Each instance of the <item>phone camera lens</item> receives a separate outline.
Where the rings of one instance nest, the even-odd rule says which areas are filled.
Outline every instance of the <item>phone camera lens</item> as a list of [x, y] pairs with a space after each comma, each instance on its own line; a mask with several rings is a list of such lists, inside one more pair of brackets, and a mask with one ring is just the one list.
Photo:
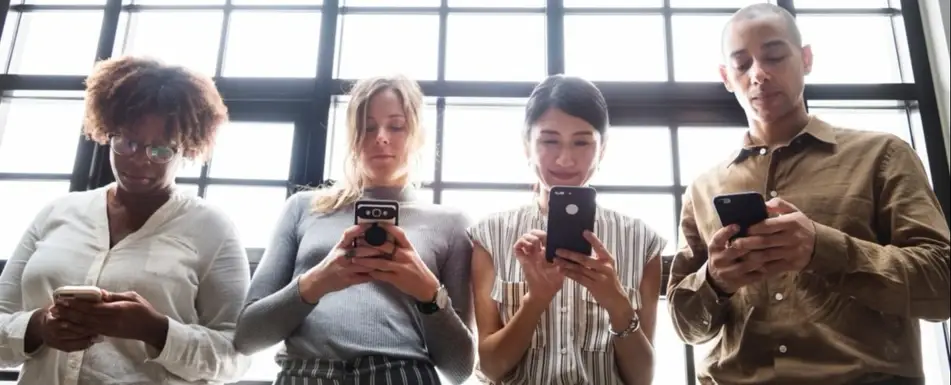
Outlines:
[[732, 201], [728, 198], [724, 198], [723, 200], [722, 198], [722, 202], [725, 204], [730, 204], [731, 202]]
[[381, 215], [381, 210], [379, 209], [373, 209], [371, 213], [372, 217], [380, 217]]

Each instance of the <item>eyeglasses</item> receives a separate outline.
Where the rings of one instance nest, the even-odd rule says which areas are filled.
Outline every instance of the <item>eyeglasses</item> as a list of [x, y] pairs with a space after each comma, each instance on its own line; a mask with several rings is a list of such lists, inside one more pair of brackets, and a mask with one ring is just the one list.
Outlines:
[[114, 153], [123, 156], [132, 156], [140, 147], [145, 149], [145, 153], [151, 162], [161, 164], [168, 163], [175, 155], [178, 151], [176, 147], [149, 145], [144, 146], [137, 142], [124, 138], [120, 135], [112, 135], [110, 138], [110, 145]]

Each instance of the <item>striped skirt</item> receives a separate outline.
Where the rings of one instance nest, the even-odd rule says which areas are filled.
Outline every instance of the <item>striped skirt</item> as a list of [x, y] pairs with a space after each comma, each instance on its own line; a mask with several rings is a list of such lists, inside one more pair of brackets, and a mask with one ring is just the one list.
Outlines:
[[366, 356], [350, 361], [339, 361], [322, 359], [304, 360], [279, 360], [280, 370], [273, 385], [441, 385], [435, 368], [431, 363], [423, 361], [393, 358], [382, 356]]

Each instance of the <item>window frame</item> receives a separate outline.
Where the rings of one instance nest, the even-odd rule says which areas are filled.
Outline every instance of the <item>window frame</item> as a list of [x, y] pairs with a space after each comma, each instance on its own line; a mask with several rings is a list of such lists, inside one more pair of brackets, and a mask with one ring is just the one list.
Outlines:
[[[124, 4], [124, 0], [106, 0], [104, 5], [45, 5], [0, 3], [0, 34], [10, 18], [16, 24], [23, 13], [50, 10], [102, 10], [104, 15], [95, 58], [112, 57], [121, 13], [154, 9], [221, 9], [225, 14], [219, 46], [215, 79], [235, 121], [271, 119], [296, 122], [288, 186], [317, 185], [323, 183], [328, 121], [333, 97], [342, 94], [353, 80], [334, 78], [339, 15], [349, 13], [439, 13], [437, 80], [419, 82], [425, 95], [437, 98], [436, 141], [440, 145], [445, 137], [444, 118], [447, 97], [528, 97], [534, 82], [479, 82], [446, 80], [446, 26], [449, 13], [544, 13], [546, 20], [546, 66], [548, 74], [564, 73], [564, 15], [591, 13], [660, 13], [665, 19], [666, 62], [668, 78], [666, 82], [596, 82], [607, 100], [612, 124], [628, 126], [646, 125], [671, 127], [673, 186], [597, 186], [602, 191], [635, 193], [663, 191], [674, 195], [676, 220], [679, 224], [684, 181], [680, 177], [678, 134], [679, 126], [746, 126], [745, 115], [732, 96], [718, 83], [675, 83], [670, 17], [674, 14], [729, 14], [736, 9], [712, 8], [670, 8], [668, 0], [659, 8], [566, 8], [561, 0], [547, 0], [546, 7], [524, 8], [487, 7], [468, 8], [449, 7], [448, 0], [442, 0], [439, 7], [340, 7], [341, 0], [326, 0], [320, 5], [237, 6], [226, 0], [225, 5], [170, 6]], [[220, 77], [231, 12], [238, 9], [299, 10], [321, 10], [321, 19], [315, 79], [249, 78]], [[934, 188], [946, 217], [951, 219], [951, 177], [945, 155], [944, 142], [919, 6], [915, 0], [900, 0], [904, 31], [897, 31], [908, 37], [907, 45], [914, 83], [872, 84], [807, 84], [805, 90], [806, 100], [898, 100], [916, 108], [920, 115]], [[80, 141], [71, 178], [70, 191], [80, 191], [104, 186], [112, 181], [107, 149], [88, 141]], [[15, 90], [83, 90], [83, 76], [0, 75], [0, 92]], [[442, 179], [441, 153], [437, 153], [434, 180], [425, 187], [432, 188], [435, 203], [440, 202], [443, 189], [524, 189], [530, 187], [521, 184], [473, 183], [445, 183]], [[801, 10], [805, 14], [895, 14], [898, 2], [894, 0], [892, 8], [862, 10], [850, 9]], [[693, 349], [685, 344], [687, 385], [696, 385]], [[209, 180], [204, 166], [198, 183], [238, 182], [255, 185], [251, 180]], [[46, 178], [41, 175], [0, 173], [0, 180]], [[794, 0], [774, 0], [777, 4], [796, 14]], [[663, 256], [665, 289], [672, 256]], [[17, 371], [0, 371], [0, 380], [16, 380]], [[242, 381], [244, 385], [262, 385], [268, 382]], [[951, 349], [946, 329], [944, 347]], [[7, 66], [10, 60], [8, 55], [2, 65]], [[8, 18], [11, 11], [19, 17]], [[619, 46], [606, 49], [625, 49]]]

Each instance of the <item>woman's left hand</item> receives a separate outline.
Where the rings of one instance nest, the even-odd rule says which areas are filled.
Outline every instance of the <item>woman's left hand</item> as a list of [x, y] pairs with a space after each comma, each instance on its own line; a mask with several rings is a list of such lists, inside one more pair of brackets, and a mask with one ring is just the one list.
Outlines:
[[439, 281], [433, 273], [422, 261], [403, 230], [396, 226], [385, 224], [380, 224], [394, 238], [379, 246], [371, 246], [360, 240], [360, 245], [366, 247], [372, 247], [380, 251], [383, 257], [364, 257], [354, 258], [352, 263], [375, 269], [367, 274], [375, 280], [387, 282], [406, 294], [421, 302], [428, 302], [432, 301], [440, 285]]
[[56, 318], [61, 318], [82, 326], [95, 333], [104, 336], [142, 341], [152, 346], [158, 350], [163, 350], [168, 328], [168, 321], [167, 317], [157, 312], [150, 303], [135, 292], [114, 293], [103, 291], [102, 302], [94, 302], [79, 300], [58, 300], [51, 311]]
[[555, 253], [557, 257], [554, 262], [558, 267], [564, 271], [565, 276], [577, 282], [586, 288], [598, 303], [609, 310], [630, 306], [630, 302], [619, 280], [616, 269], [616, 261], [613, 255], [606, 249], [601, 241], [591, 231], [585, 231], [584, 236], [592, 246], [594, 256], [590, 256], [564, 249], [558, 249]]

